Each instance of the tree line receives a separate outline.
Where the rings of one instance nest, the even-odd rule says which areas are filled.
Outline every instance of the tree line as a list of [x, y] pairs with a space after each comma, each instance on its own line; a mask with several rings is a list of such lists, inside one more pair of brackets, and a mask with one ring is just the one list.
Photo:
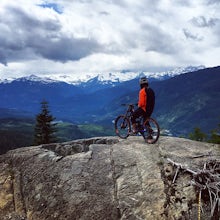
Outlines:
[[[9, 130], [11, 131], [4, 130], [0, 130], [1, 142], [0, 154], [7, 152], [9, 150], [20, 147], [25, 146], [45, 144], [58, 142], [63, 140], [58, 139], [58, 133], [57, 123], [55, 123], [55, 117], [50, 113], [49, 106], [47, 101], [41, 101], [41, 109], [40, 113], [36, 115], [34, 127], [30, 126], [24, 130], [20, 131], [16, 130]], [[193, 131], [188, 136], [189, 139], [199, 141], [220, 144], [220, 122], [215, 130], [214, 128], [209, 134], [204, 133], [199, 127], [195, 127]], [[72, 133], [76, 132], [76, 137], [79, 138], [78, 136], [83, 137], [87, 137], [83, 133], [74, 127], [71, 128]], [[75, 137], [71, 137], [72, 139]]]
[[192, 140], [196, 140], [197, 141], [213, 143], [220, 144], [220, 122], [217, 127], [218, 128], [213, 129], [210, 133], [211, 134], [207, 134], [202, 131], [199, 127], [195, 127], [192, 133], [189, 134], [189, 138]]

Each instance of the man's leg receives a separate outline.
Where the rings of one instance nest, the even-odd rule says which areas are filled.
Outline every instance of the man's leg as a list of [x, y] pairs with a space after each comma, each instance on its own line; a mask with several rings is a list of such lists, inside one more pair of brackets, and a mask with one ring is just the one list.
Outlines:
[[[149, 133], [147, 138], [147, 142], [150, 143], [151, 143], [153, 138], [152, 135], [152, 131], [153, 131], [148, 121], [146, 124], [146, 125], [148, 129], [148, 133]], [[148, 118], [150, 118], [151, 114], [147, 113], [146, 113], [144, 121], [145, 120]]]
[[132, 126], [133, 133], [136, 133], [137, 132], [136, 123], [136, 119], [143, 115], [145, 112], [140, 107], [136, 109], [133, 113], [131, 118]]

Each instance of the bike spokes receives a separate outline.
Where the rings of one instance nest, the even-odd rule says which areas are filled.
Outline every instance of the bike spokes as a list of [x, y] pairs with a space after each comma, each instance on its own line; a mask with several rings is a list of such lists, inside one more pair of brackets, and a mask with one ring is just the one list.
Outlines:
[[146, 130], [145, 139], [147, 143], [156, 143], [157, 139], [158, 140], [160, 133], [160, 129], [158, 124], [154, 119], [150, 118], [148, 119], [144, 122], [144, 125]]
[[130, 123], [128, 119], [129, 118], [124, 117], [126, 116], [121, 115], [120, 117], [119, 115], [115, 121], [115, 131], [118, 136], [122, 138], [127, 138], [129, 136], [130, 128]]

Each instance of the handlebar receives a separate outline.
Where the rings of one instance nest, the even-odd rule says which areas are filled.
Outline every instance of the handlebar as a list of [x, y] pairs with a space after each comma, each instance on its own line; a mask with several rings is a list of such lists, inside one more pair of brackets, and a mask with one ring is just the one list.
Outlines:
[[132, 107], [137, 106], [138, 106], [138, 103], [132, 103], [128, 104], [124, 103], [126, 104], [120, 104], [123, 106], [134, 106]]

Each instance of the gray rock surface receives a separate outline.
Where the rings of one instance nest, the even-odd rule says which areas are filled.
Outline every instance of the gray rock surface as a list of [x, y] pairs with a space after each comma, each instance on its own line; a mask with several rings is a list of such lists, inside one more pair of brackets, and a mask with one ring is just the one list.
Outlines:
[[[4, 155], [0, 156], [0, 220], [19, 220], [23, 219], [34, 220], [50, 220], [54, 219], [63, 220], [88, 220], [92, 219], [99, 220], [114, 220], [121, 219], [136, 220], [145, 219], [149, 220], [178, 219], [197, 219], [198, 207], [198, 193], [191, 183], [192, 176], [186, 172], [179, 172], [174, 182], [175, 168], [168, 163], [167, 157], [195, 171], [201, 169], [206, 161], [214, 159], [220, 161], [220, 145], [197, 142], [181, 138], [163, 137], [154, 145], [146, 144], [141, 137], [130, 137], [125, 140], [114, 137], [102, 137], [72, 141], [60, 144], [52, 144], [22, 148], [11, 151]], [[201, 215], [201, 219], [210, 219], [209, 203], [204, 201], [204, 211]]]

